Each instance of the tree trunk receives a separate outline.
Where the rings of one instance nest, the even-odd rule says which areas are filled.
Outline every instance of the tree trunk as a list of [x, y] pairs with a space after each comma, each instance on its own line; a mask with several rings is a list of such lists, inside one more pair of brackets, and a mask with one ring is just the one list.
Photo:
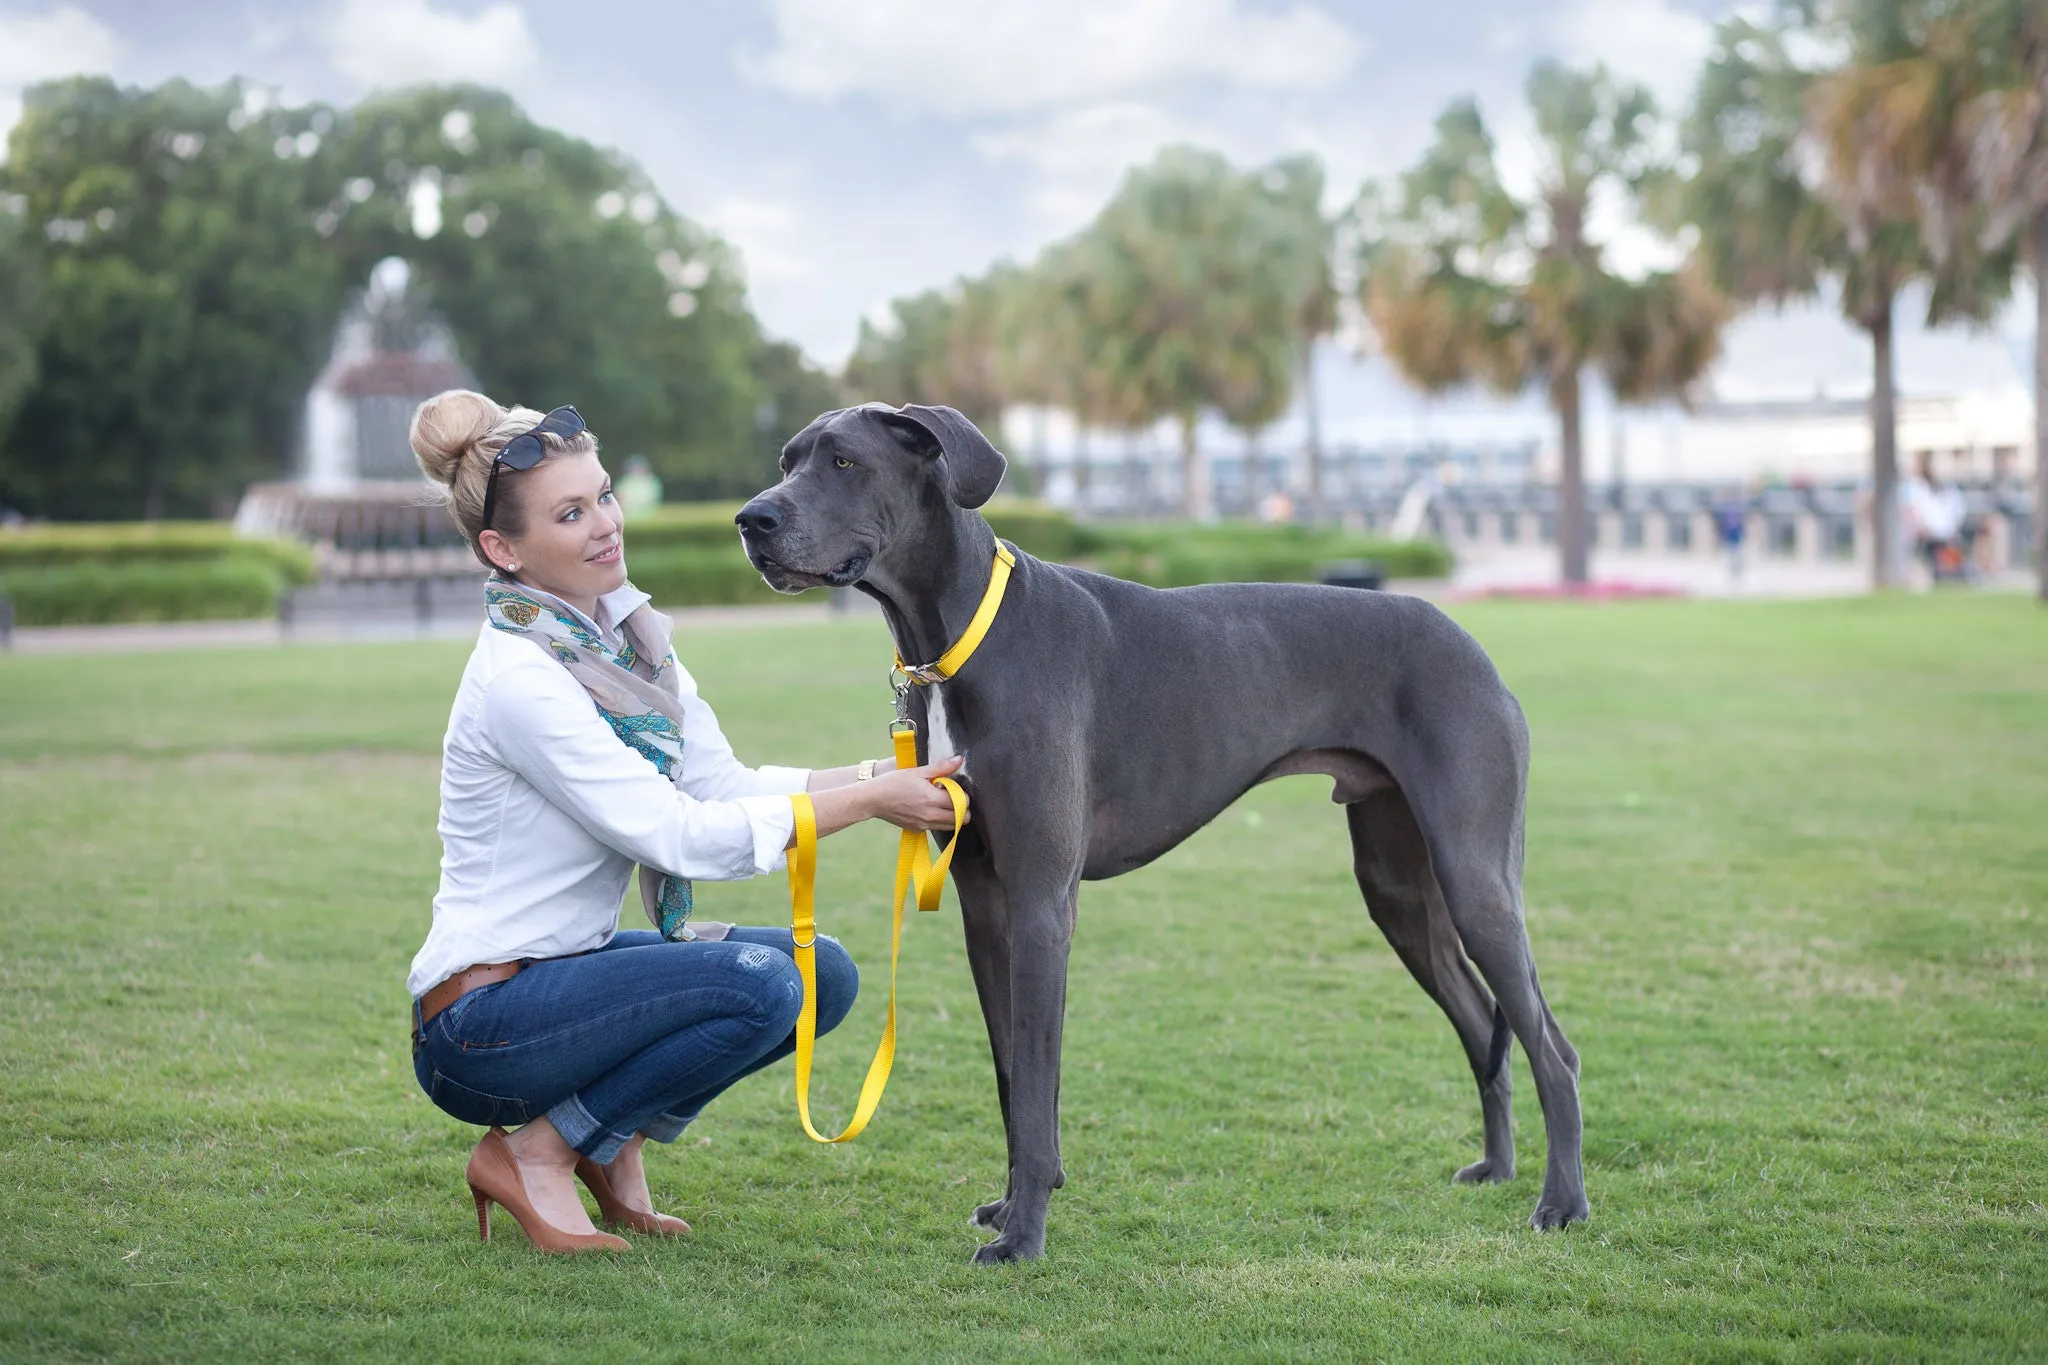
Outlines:
[[1882, 307], [1868, 323], [1873, 345], [1873, 387], [1870, 404], [1873, 485], [1871, 518], [1873, 542], [1872, 587], [1879, 590], [1898, 587], [1903, 582], [1901, 549], [1896, 440], [1896, 406], [1892, 293], [1888, 290], [1882, 295]]
[[2036, 297], [2036, 326], [2034, 338], [2035, 497], [2033, 543], [2039, 597], [2048, 603], [2048, 204], [2037, 210], [2032, 227], [2031, 257]]
[[1305, 348], [1302, 375], [1306, 439], [1305, 452], [1307, 483], [1306, 493], [1307, 519], [1313, 524], [1321, 525], [1326, 519], [1323, 461], [1320, 428], [1319, 405], [1314, 373], [1314, 338], [1310, 337]]
[[1562, 580], [1568, 587], [1584, 585], [1589, 578], [1586, 495], [1584, 482], [1581, 380], [1576, 369], [1553, 382], [1552, 399], [1559, 418], [1561, 461], [1556, 528]]
[[1181, 422], [1182, 449], [1181, 455], [1182, 513], [1191, 521], [1204, 522], [1213, 520], [1213, 507], [1206, 466], [1196, 438], [1197, 419], [1184, 417]]

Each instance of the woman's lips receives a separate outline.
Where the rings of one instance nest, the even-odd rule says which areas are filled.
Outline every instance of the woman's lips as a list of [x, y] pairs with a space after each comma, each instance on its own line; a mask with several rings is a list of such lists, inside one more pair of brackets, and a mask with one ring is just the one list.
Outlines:
[[614, 543], [599, 553], [589, 557], [586, 562], [591, 564], [606, 565], [616, 563], [620, 559], [622, 551], [622, 544]]

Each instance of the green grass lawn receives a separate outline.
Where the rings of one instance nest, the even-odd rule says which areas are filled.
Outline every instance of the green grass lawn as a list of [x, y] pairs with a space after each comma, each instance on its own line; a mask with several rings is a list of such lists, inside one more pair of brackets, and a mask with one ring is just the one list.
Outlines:
[[[0, 1358], [1046, 1358], [2048, 1358], [2048, 614], [2020, 598], [1948, 597], [1809, 604], [1486, 605], [1460, 609], [1528, 709], [1535, 742], [1526, 883], [1530, 931], [1552, 1005], [1582, 1053], [1590, 1223], [1556, 1235], [1529, 1231], [1544, 1146], [1531, 1083], [1517, 1053], [1521, 1179], [1504, 1187], [1453, 1187], [1451, 1171], [1479, 1155], [1479, 1106], [1451, 1029], [1378, 937], [1351, 882], [1342, 820], [1318, 778], [1262, 787], [1158, 866], [1085, 890], [1073, 961], [1063, 1107], [1068, 1188], [1053, 1199], [1047, 1258], [1016, 1269], [970, 1267], [969, 1209], [1001, 1190], [1002, 1142], [983, 1035], [952, 906], [907, 926], [901, 1058], [879, 1118], [851, 1148], [816, 1148], [797, 1129], [787, 1063], [720, 1100], [680, 1146], [650, 1155], [656, 1194], [698, 1232], [615, 1259], [543, 1259], [513, 1231], [479, 1247], [460, 1169], [476, 1133], [432, 1109], [411, 1079], [403, 979], [435, 889], [437, 744], [467, 646], [447, 643], [0, 660]], [[875, 625], [689, 629], [678, 647], [750, 760], [842, 763], [884, 750], [886, 640]], [[844, 1120], [879, 1026], [892, 841], [878, 828], [824, 846], [820, 917], [866, 964], [868, 990], [849, 1025], [821, 1044], [823, 1123]], [[706, 917], [783, 922], [786, 881], [698, 888]]]

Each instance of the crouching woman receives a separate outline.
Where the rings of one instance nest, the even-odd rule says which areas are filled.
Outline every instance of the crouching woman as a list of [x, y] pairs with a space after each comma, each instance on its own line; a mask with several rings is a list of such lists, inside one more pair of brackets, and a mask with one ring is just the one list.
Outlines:
[[[435, 1104], [458, 1119], [489, 1128], [466, 1168], [486, 1241], [492, 1202], [510, 1211], [535, 1247], [550, 1251], [620, 1250], [629, 1244], [595, 1228], [574, 1186], [581, 1178], [608, 1224], [661, 1236], [688, 1232], [684, 1221], [654, 1211], [641, 1154], [645, 1139], [670, 1142], [726, 1087], [792, 1052], [802, 990], [789, 930], [693, 922], [691, 881], [751, 878], [780, 868], [793, 836], [792, 793], [811, 792], [821, 836], [874, 817], [908, 829], [951, 828], [951, 803], [931, 781], [958, 763], [896, 773], [888, 760], [832, 769], [742, 766], [671, 647], [669, 624], [628, 581], [620, 512], [593, 436], [574, 409], [506, 409], [477, 393], [451, 390], [420, 406], [410, 436], [422, 470], [446, 488], [454, 519], [489, 569], [485, 623], [462, 676], [444, 741], [439, 828], [444, 850], [431, 930], [409, 971], [416, 1078]], [[854, 962], [834, 941], [817, 942], [818, 1031], [844, 1018], [859, 987]], [[637, 863], [640, 901], [654, 929], [619, 932], [616, 920]]]

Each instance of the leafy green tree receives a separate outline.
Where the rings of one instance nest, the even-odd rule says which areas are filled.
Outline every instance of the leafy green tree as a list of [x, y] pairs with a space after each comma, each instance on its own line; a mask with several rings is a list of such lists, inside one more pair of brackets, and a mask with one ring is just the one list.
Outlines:
[[1435, 140], [1388, 206], [1370, 192], [1360, 205], [1362, 299], [1385, 348], [1408, 379], [1434, 391], [1481, 380], [1506, 393], [1540, 385], [1559, 420], [1561, 468], [1557, 533], [1563, 580], [1570, 585], [1587, 581], [1590, 542], [1583, 471], [1582, 374], [1597, 366], [1624, 402], [1687, 392], [1715, 357], [1725, 310], [1697, 270], [1683, 269], [1627, 278], [1611, 269], [1587, 225], [1596, 197], [1607, 194], [1634, 201], [1658, 169], [1655, 108], [1646, 88], [1612, 79], [1603, 69], [1575, 70], [1547, 61], [1533, 70], [1525, 87], [1543, 152], [1535, 194], [1519, 200], [1502, 184], [1493, 141], [1473, 101], [1454, 102], [1437, 120]]
[[[95, 77], [31, 89], [0, 174], [0, 195], [12, 196], [29, 233], [42, 237], [38, 287], [45, 298], [34, 333], [35, 375], [0, 446], [0, 500], [36, 515], [77, 518], [218, 514], [229, 508], [245, 484], [283, 469], [295, 437], [303, 393], [324, 357], [343, 286], [337, 256], [310, 228], [320, 204], [332, 114], [320, 106], [282, 110], [235, 85], [204, 91], [176, 81], [148, 91], [124, 90]], [[11, 250], [3, 290], [21, 289], [21, 258]]]
[[16, 195], [0, 199], [0, 443], [4, 441], [15, 410], [35, 380], [42, 309], [42, 264], [24, 215], [25, 201]]
[[710, 487], [732, 490], [759, 477], [760, 410], [776, 400], [754, 366], [784, 359], [768, 351], [746, 303], [739, 261], [722, 240], [670, 209], [637, 167], [616, 155], [534, 123], [501, 91], [462, 86], [415, 89], [373, 99], [348, 112], [336, 128], [323, 209], [316, 221], [356, 280], [383, 256], [403, 256], [487, 392], [540, 408], [575, 402], [612, 450], [643, 452], [677, 494]]
[[1903, 579], [1898, 498], [1894, 332], [1897, 295], [1916, 279], [1930, 285], [1929, 324], [1987, 317], [2001, 299], [2008, 269], [1963, 239], [1945, 259], [1930, 250], [1912, 178], [1947, 118], [1942, 109], [1952, 98], [1894, 6], [1853, 6], [1784, 8], [1770, 18], [1737, 17], [1720, 25], [1682, 140], [1696, 167], [1677, 189], [1679, 212], [1698, 227], [1703, 257], [1720, 287], [1739, 299], [1776, 301], [1828, 291], [1846, 317], [1872, 339], [1872, 584], [1883, 589]]

